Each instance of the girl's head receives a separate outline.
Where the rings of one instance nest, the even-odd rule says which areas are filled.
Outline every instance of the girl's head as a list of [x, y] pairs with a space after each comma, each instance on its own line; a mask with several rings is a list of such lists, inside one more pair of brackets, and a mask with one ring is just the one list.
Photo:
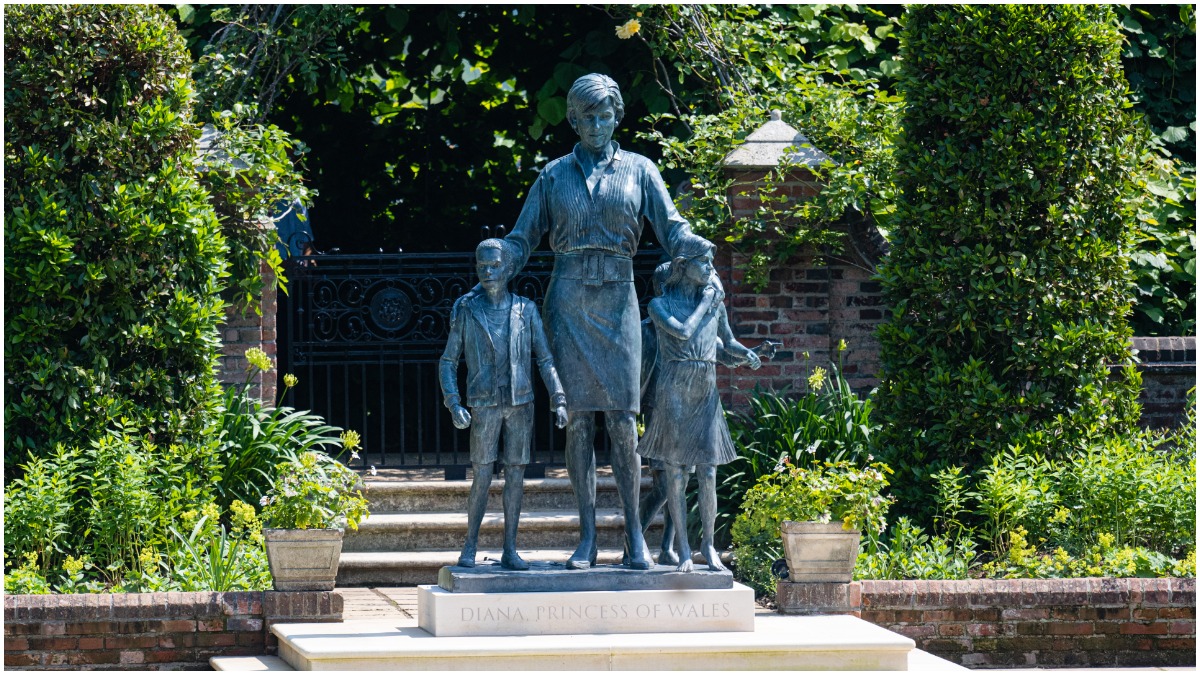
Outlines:
[[712, 265], [714, 245], [705, 239], [696, 236], [686, 238], [677, 250], [677, 254], [670, 264], [670, 272], [666, 286], [671, 287], [682, 285], [690, 287], [699, 287], [708, 283], [713, 271]]

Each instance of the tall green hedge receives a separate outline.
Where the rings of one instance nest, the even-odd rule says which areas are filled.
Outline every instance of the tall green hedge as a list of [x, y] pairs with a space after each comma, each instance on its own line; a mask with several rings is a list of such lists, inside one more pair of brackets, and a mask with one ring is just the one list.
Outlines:
[[160, 8], [145, 6], [9, 6], [4, 22], [5, 178], [5, 452], [10, 468], [30, 450], [43, 455], [57, 442], [77, 445], [101, 436], [111, 421], [125, 416], [161, 446], [202, 429], [219, 394], [213, 372], [220, 346], [216, 326], [223, 312], [219, 294], [226, 247], [206, 194], [197, 184], [191, 163], [198, 131], [191, 123], [190, 58], [172, 22]]
[[974, 466], [1010, 445], [1034, 446], [1054, 456], [1094, 436], [1128, 429], [1137, 421], [1139, 378], [1128, 351], [1130, 296], [1128, 257], [1132, 222], [1121, 198], [1136, 158], [1135, 120], [1129, 112], [1120, 58], [1122, 40], [1109, 9], [1095, 6], [994, 5], [915, 7], [908, 11], [902, 43], [904, 69], [898, 81], [907, 101], [897, 153], [901, 192], [891, 254], [880, 275], [892, 315], [880, 332], [883, 366], [878, 408], [883, 427], [876, 448], [897, 472], [893, 484], [910, 510], [928, 502], [930, 474], [947, 465]]

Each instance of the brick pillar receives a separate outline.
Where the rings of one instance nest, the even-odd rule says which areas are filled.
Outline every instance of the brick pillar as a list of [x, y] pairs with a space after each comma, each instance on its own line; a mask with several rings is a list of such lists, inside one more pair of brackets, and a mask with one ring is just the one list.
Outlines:
[[245, 381], [248, 364], [244, 356], [246, 350], [255, 347], [262, 349], [271, 359], [272, 369], [265, 373], [258, 372], [250, 389], [251, 395], [260, 397], [266, 403], [274, 405], [277, 388], [277, 351], [276, 332], [277, 294], [274, 275], [269, 267], [264, 262], [261, 268], [263, 283], [259, 312], [252, 307], [244, 307], [234, 302], [227, 302], [225, 309], [225, 320], [221, 327], [223, 354], [220, 360], [219, 381], [225, 386], [239, 386]]
[[[864, 222], [850, 221], [837, 226], [845, 234], [841, 253], [825, 253], [818, 265], [816, 252], [805, 252], [770, 271], [768, 285], [759, 292], [745, 282], [742, 269], [748, 258], [723, 241], [719, 243], [715, 262], [726, 285], [730, 321], [736, 336], [752, 347], [767, 339], [783, 343], [777, 355], [759, 370], [718, 368], [718, 383], [726, 407], [742, 409], [752, 388], [756, 387], [800, 393], [807, 391], [809, 375], [818, 365], [828, 371], [830, 363], [841, 360], [844, 375], [857, 392], [865, 393], [878, 383], [879, 345], [873, 333], [885, 317], [879, 283], [873, 280], [875, 264], [882, 254]], [[734, 219], [753, 217], [761, 202], [754, 195], [762, 187], [766, 172], [761, 170], [731, 171], [732, 183], [728, 197]], [[812, 198], [821, 187], [810, 172], [799, 168], [777, 182], [771, 196], [786, 196], [791, 200]], [[849, 348], [839, 354], [837, 347], [844, 340]]]

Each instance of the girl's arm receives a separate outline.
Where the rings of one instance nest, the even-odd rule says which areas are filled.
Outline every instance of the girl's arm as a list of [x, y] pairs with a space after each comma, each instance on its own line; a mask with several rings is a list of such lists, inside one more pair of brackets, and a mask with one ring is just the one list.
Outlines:
[[677, 339], [684, 340], [690, 339], [697, 329], [714, 315], [713, 308], [715, 303], [716, 291], [710, 287], [706, 287], [702, 294], [701, 300], [687, 320], [682, 323], [670, 314], [661, 298], [654, 298], [649, 305], [649, 313], [658, 328]]

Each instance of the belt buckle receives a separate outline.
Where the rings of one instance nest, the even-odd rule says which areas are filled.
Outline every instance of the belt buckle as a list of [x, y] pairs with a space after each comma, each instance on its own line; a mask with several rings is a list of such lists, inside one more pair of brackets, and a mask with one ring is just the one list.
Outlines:
[[589, 286], [600, 286], [603, 282], [604, 263], [603, 254], [594, 252], [588, 252], [584, 254], [584, 285]]

